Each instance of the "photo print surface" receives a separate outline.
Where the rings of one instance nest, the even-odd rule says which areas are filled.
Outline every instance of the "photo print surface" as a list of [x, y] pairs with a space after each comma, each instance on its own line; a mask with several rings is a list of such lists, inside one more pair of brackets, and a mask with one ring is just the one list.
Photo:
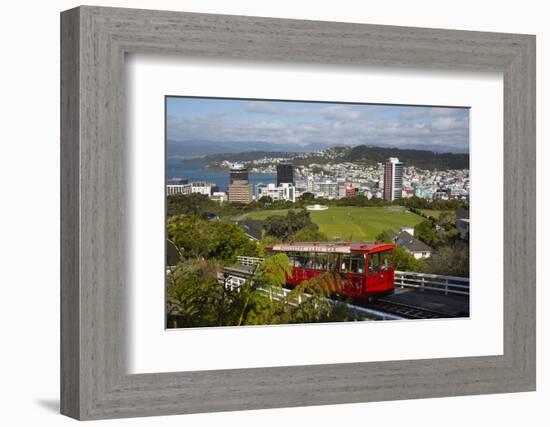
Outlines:
[[165, 308], [167, 328], [226, 327], [362, 321], [413, 320], [469, 317], [469, 125], [470, 108], [301, 101], [165, 96], [166, 197], [166, 243]]

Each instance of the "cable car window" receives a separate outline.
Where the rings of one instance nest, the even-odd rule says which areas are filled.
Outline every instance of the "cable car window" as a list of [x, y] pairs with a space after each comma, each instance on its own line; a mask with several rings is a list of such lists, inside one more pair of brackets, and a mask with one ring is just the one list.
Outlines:
[[316, 271], [319, 267], [320, 262], [319, 258], [319, 254], [317, 253], [313, 253], [312, 255], [311, 253], [312, 263], [312, 269], [316, 269]]
[[379, 253], [374, 253], [369, 255], [369, 275], [373, 275], [377, 273], [379, 271], [380, 267], [380, 262]]
[[340, 265], [340, 272], [345, 273], [349, 273], [350, 271], [350, 255], [348, 254], [343, 254], [341, 258]]
[[339, 255], [337, 254], [328, 254], [328, 261], [327, 270], [330, 271], [338, 271], [339, 257]]
[[380, 269], [383, 270], [390, 270], [392, 267], [393, 259], [393, 255], [391, 250], [389, 250], [380, 253]]
[[287, 252], [286, 255], [288, 256], [289, 260], [291, 266], [295, 266], [297, 261], [296, 259], [297, 257], [295, 252]]
[[313, 254], [304, 253], [303, 255], [302, 253], [302, 268], [312, 268], [313, 261], [312, 256]]
[[314, 267], [318, 270], [322, 270], [326, 272], [328, 259], [327, 254], [317, 254], [316, 259], [317, 260], [316, 267]]
[[365, 270], [365, 256], [361, 254], [352, 254], [350, 258], [351, 258], [350, 272], [356, 274], [364, 274]]
[[319, 258], [317, 253], [313, 253], [312, 255], [311, 253], [312, 260], [312, 264], [311, 268], [316, 270], [319, 269]]

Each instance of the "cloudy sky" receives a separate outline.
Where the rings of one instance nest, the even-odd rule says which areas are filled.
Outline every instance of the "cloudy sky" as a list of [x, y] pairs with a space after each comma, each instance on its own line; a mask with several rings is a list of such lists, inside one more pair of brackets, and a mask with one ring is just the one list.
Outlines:
[[316, 149], [339, 145], [367, 144], [403, 148], [428, 148], [433, 147], [434, 151], [443, 151], [447, 148], [451, 151], [467, 152], [469, 137], [469, 108], [452, 108], [306, 102], [239, 100], [203, 98], [169, 97], [167, 101], [167, 139], [174, 142], [198, 141], [205, 145], [229, 143], [253, 149], [257, 143], [267, 143], [271, 146], [280, 146], [282, 151], [295, 147], [297, 152], [307, 148]]

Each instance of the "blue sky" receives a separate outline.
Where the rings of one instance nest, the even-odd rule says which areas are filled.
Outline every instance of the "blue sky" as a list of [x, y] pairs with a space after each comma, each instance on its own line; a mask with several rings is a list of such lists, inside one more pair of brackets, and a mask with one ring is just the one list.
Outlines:
[[206, 98], [168, 97], [167, 102], [167, 139], [174, 141], [199, 141], [205, 145], [230, 143], [253, 149], [249, 144], [265, 143], [286, 150], [291, 146], [316, 149], [338, 145], [369, 144], [402, 148], [434, 147], [439, 152], [446, 147], [453, 151], [468, 152], [469, 136], [469, 108], [459, 108], [380, 105], [250, 100], [233, 100]]

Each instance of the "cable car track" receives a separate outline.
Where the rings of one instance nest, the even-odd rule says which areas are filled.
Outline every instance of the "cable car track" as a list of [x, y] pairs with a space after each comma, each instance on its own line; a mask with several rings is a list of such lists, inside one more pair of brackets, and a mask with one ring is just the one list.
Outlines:
[[367, 308], [400, 316], [409, 319], [430, 319], [451, 318], [458, 317], [452, 314], [424, 308], [407, 304], [399, 303], [383, 298], [379, 298], [372, 302], [360, 301], [354, 301], [354, 304]]

